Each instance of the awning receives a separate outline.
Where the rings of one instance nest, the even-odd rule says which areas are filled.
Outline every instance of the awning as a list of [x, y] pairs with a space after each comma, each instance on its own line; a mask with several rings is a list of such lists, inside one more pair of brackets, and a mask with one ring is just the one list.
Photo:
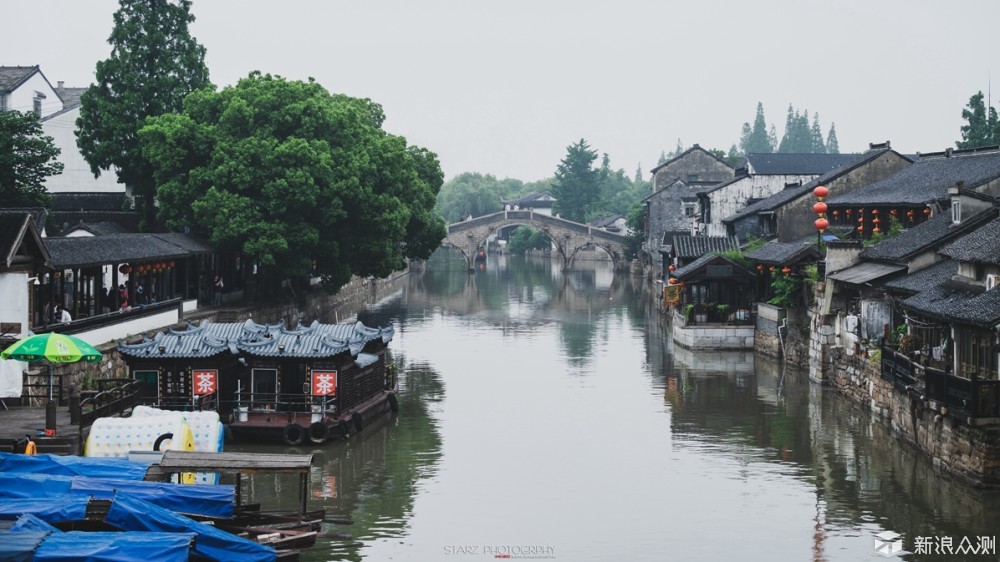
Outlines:
[[906, 270], [907, 266], [872, 262], [865, 262], [827, 275], [827, 278], [849, 284], [862, 285], [881, 278]]

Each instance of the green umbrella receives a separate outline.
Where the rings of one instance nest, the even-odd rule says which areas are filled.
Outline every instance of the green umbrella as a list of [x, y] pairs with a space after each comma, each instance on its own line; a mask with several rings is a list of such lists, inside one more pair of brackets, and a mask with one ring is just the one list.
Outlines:
[[49, 400], [52, 401], [52, 370], [51, 363], [71, 363], [80, 361], [99, 362], [102, 358], [102, 353], [89, 344], [76, 337], [55, 333], [48, 333], [31, 336], [16, 342], [0, 353], [0, 358], [31, 362], [45, 361], [49, 363]]

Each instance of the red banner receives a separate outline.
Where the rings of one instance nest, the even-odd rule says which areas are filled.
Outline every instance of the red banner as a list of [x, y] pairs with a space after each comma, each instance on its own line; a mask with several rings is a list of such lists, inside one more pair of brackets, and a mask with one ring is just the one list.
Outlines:
[[192, 370], [192, 386], [194, 395], [207, 395], [215, 393], [218, 387], [218, 370]]
[[327, 396], [336, 394], [337, 380], [337, 370], [330, 371], [312, 371], [312, 394], [316, 396]]

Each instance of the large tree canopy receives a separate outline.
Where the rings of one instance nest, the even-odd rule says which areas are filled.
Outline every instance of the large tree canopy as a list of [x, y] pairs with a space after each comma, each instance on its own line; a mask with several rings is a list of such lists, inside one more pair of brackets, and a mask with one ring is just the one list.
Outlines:
[[77, 144], [95, 175], [114, 166], [117, 172], [118, 181], [133, 189], [139, 206], [144, 210], [147, 227], [151, 227], [155, 211], [154, 204], [155, 186], [152, 180], [152, 166], [143, 158], [137, 134], [147, 117], [180, 111], [185, 96], [192, 91], [210, 86], [207, 68], [204, 63], [205, 49], [188, 33], [188, 25], [195, 20], [190, 11], [191, 0], [120, 0], [120, 8], [114, 15], [114, 27], [108, 42], [112, 45], [111, 57], [96, 64], [96, 81], [81, 97], [81, 109], [77, 124]]
[[314, 81], [300, 82], [255, 73], [220, 92], [203, 90], [192, 93], [185, 101], [183, 114], [160, 115], [139, 132], [145, 155], [154, 167], [161, 219], [174, 228], [197, 225], [208, 229], [213, 244], [242, 252], [272, 271], [271, 280], [305, 275], [314, 259], [327, 287], [336, 289], [349, 280], [351, 274], [385, 276], [403, 267], [405, 258], [427, 259], [445, 236], [444, 221], [432, 209], [444, 178], [435, 154], [407, 144], [403, 137], [390, 135], [381, 128], [384, 117], [381, 106], [369, 100], [331, 94]]
[[467, 172], [454, 177], [443, 185], [437, 197], [437, 211], [450, 223], [456, 223], [471, 215], [477, 217], [502, 210], [501, 198], [508, 199], [521, 193], [524, 185], [520, 180], [512, 179], [498, 180], [494, 175]]
[[0, 207], [18, 207], [47, 206], [50, 198], [44, 187], [45, 177], [62, 173], [63, 164], [57, 161], [60, 150], [53, 145], [52, 138], [43, 134], [38, 116], [34, 112], [2, 111], [0, 115]]

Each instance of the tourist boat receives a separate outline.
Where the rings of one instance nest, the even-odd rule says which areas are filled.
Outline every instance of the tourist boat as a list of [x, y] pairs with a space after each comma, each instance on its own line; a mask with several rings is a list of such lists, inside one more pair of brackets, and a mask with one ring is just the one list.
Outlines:
[[288, 329], [283, 324], [267, 325], [248, 321], [240, 323], [204, 323], [181, 330], [173, 329], [137, 343], [118, 342], [118, 350], [130, 368], [131, 377], [142, 383], [140, 402], [164, 409], [217, 410], [235, 436], [266, 437], [293, 447], [307, 442], [316, 444], [361, 430], [374, 419], [397, 409], [395, 371], [386, 363], [386, 349], [394, 334], [392, 327], [370, 328], [359, 322], [352, 324], [322, 324], [317, 322]]

